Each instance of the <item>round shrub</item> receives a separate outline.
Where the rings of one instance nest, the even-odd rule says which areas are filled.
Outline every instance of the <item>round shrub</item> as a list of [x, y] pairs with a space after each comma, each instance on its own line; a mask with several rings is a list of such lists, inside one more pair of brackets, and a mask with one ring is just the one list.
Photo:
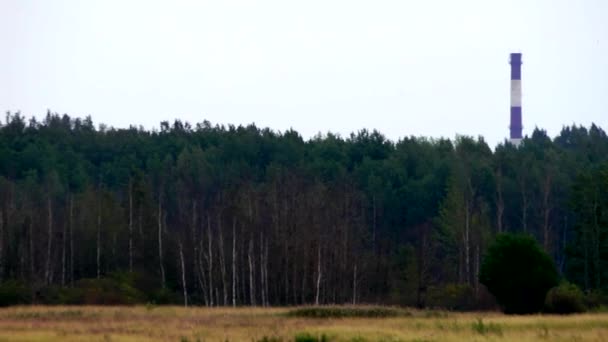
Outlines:
[[583, 292], [576, 285], [565, 282], [551, 289], [547, 294], [545, 305], [546, 311], [550, 313], [563, 314], [579, 313], [585, 311], [584, 296]]
[[80, 304], [91, 305], [124, 305], [135, 304], [144, 302], [144, 298], [143, 294], [129, 285], [110, 278], [103, 278], [99, 279], [82, 279], [75, 283], [74, 293], [78, 293], [78, 297], [74, 300]]
[[475, 301], [474, 290], [471, 286], [464, 284], [447, 284], [443, 286], [433, 287], [429, 287], [428, 302], [429, 306], [437, 308], [439, 307], [451, 310], [463, 311], [475, 309]]
[[494, 242], [489, 248], [481, 267], [479, 279], [495, 297], [506, 314], [525, 314], [539, 312], [543, 309], [547, 291], [558, 284], [559, 277], [553, 262], [549, 255], [542, 250], [534, 238], [528, 235], [514, 234], [499, 234]]

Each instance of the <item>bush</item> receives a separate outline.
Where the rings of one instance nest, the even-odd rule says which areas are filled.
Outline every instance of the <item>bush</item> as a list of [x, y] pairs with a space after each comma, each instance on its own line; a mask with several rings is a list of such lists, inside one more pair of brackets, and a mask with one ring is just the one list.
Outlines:
[[119, 283], [127, 286], [137, 291], [143, 298], [137, 298], [144, 302], [161, 305], [180, 303], [180, 297], [174, 292], [166, 288], [159, 288], [157, 285], [157, 279], [149, 274], [137, 272], [112, 272], [107, 277]]
[[174, 304], [179, 302], [179, 297], [173, 292], [168, 289], [162, 289], [162, 288], [148, 294], [148, 300], [152, 303], [159, 305], [163, 305]]
[[608, 304], [608, 296], [600, 290], [593, 290], [585, 294], [584, 299], [585, 307], [591, 310], [597, 310], [607, 306]]
[[473, 289], [471, 286], [464, 284], [447, 284], [447, 285], [435, 287], [430, 287], [428, 293], [428, 304], [430, 307], [443, 308], [450, 310], [472, 310], [475, 306]]
[[75, 285], [75, 289], [73, 289], [71, 300], [78, 304], [97, 305], [128, 305], [132, 304], [143, 303], [145, 298], [143, 294], [126, 283], [122, 283], [110, 278], [103, 278], [101, 279], [83, 279], [78, 281]]
[[30, 303], [31, 295], [31, 291], [24, 283], [17, 281], [13, 280], [9, 280], [0, 284], [0, 307], [14, 305], [26, 304]]
[[525, 314], [539, 312], [543, 309], [547, 291], [558, 284], [558, 275], [553, 262], [549, 255], [542, 250], [533, 237], [527, 235], [509, 234], [499, 234], [494, 243], [490, 246], [481, 266], [479, 279], [496, 298], [497, 302], [501, 305], [505, 313], [512, 314]]
[[82, 293], [81, 289], [77, 288], [68, 288], [57, 286], [48, 286], [41, 289], [37, 292], [36, 301], [38, 303], [54, 305], [62, 305], [69, 304], [67, 305], [81, 304]]
[[584, 302], [584, 294], [576, 285], [565, 282], [551, 289], [547, 294], [545, 305], [546, 311], [550, 313], [565, 314], [578, 313], [583, 312], [586, 310]]
[[496, 323], [485, 323], [484, 324], [483, 319], [479, 318], [477, 321], [472, 324], [472, 330], [477, 333], [483, 335], [491, 334], [495, 334], [501, 336], [502, 336], [502, 329], [500, 325]]
[[321, 335], [317, 337], [308, 333], [300, 333], [295, 336], [294, 341], [297, 342], [328, 342], [329, 340], [328, 336], [324, 334]]

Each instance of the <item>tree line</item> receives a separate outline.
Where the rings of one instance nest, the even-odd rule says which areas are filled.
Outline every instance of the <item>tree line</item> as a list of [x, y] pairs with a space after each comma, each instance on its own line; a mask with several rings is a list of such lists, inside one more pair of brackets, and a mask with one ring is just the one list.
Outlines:
[[362, 130], [345, 138], [328, 132], [306, 140], [294, 130], [279, 132], [253, 125], [242, 126], [161, 122], [159, 131], [140, 128], [116, 129], [102, 125], [95, 127], [91, 118], [73, 118], [48, 112], [42, 122], [9, 112], [0, 127], [0, 283], [16, 282], [26, 285], [34, 301], [48, 288], [70, 289], [91, 281], [137, 275], [137, 281], [130, 284], [146, 295], [165, 293], [172, 302], [203, 305], [284, 305], [344, 303], [381, 303], [458, 308], [482, 307], [488, 293], [479, 282], [480, 265], [488, 246], [499, 232], [522, 232], [532, 235], [553, 259], [561, 276], [588, 292], [608, 290], [608, 137], [600, 127], [567, 126], [554, 139], [538, 128], [517, 148], [505, 141], [493, 149], [480, 137], [457, 136], [454, 140], [407, 137], [394, 142], [375, 131]]

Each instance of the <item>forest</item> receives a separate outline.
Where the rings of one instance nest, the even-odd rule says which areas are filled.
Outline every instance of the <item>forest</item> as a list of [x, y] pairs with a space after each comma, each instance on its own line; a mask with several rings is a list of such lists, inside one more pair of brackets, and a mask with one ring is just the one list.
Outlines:
[[458, 136], [454, 139], [407, 137], [393, 142], [377, 131], [361, 130], [346, 137], [326, 132], [307, 140], [294, 130], [279, 132], [253, 125], [244, 126], [162, 122], [158, 131], [140, 128], [116, 129], [100, 124], [96, 127], [91, 118], [75, 118], [48, 112], [42, 122], [9, 112], [0, 126], [0, 295], [17, 303], [166, 303], [213, 306], [260, 306], [373, 303], [457, 309], [479, 309], [495, 305], [490, 294], [478, 281], [482, 259], [497, 234], [504, 232], [530, 233], [552, 258], [561, 277], [589, 294], [605, 295], [608, 290], [608, 137], [600, 127], [565, 126], [557, 137], [550, 137], [539, 127], [516, 148], [506, 141], [492, 148], [480, 137]]

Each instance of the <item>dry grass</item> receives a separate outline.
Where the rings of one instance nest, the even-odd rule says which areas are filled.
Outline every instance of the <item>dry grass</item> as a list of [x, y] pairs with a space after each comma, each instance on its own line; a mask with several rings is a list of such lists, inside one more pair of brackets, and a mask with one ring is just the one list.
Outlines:
[[385, 318], [300, 318], [287, 315], [289, 309], [281, 308], [224, 308], [136, 307], [52, 307], [30, 306], [0, 309], [0, 341], [219, 341], [258, 341], [266, 337], [281, 341], [293, 341], [297, 333], [308, 333], [314, 336], [325, 335], [331, 341], [419, 341], [589, 341], [608, 341], [608, 314], [586, 314], [570, 316], [550, 316], [544, 315], [522, 316], [507, 316], [496, 313], [451, 313], [411, 310], [411, 315]]

